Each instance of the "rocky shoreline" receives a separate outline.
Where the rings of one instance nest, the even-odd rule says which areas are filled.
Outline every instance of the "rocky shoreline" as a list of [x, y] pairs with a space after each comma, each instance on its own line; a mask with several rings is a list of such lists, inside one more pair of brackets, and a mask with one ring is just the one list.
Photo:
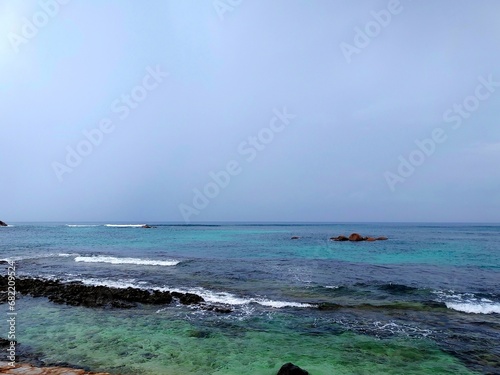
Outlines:
[[[35, 298], [40, 297], [45, 297], [54, 303], [97, 308], [131, 308], [135, 307], [139, 304], [156, 305], [166, 305], [176, 301], [183, 305], [195, 305], [202, 309], [223, 313], [229, 313], [233, 311], [226, 306], [219, 305], [207, 304], [203, 298], [197, 294], [163, 291], [152, 291], [131, 287], [124, 289], [105, 286], [98, 286], [86, 285], [80, 282], [63, 282], [59, 280], [51, 280], [31, 278], [18, 278], [16, 281], [16, 292], [25, 295], [29, 295]], [[0, 276], [0, 283], [3, 287], [2, 290], [6, 290], [8, 280], [8, 276]], [[7, 296], [5, 292], [0, 293], [0, 303], [5, 302]]]
[[0, 362], [0, 374], [12, 374], [35, 375], [112, 375], [108, 373], [96, 372], [91, 372], [80, 369], [76, 369], [67, 367], [36, 367], [29, 364], [18, 364], [14, 367], [10, 366], [8, 362]]

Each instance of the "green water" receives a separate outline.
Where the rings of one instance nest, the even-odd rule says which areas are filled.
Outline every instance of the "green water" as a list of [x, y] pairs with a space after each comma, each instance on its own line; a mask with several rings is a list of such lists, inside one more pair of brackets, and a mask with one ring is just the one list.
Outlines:
[[[402, 338], [380, 339], [343, 330], [333, 324], [330, 332], [314, 332], [314, 320], [298, 324], [290, 314], [275, 312], [257, 316], [231, 316], [205, 315], [180, 308], [170, 307], [159, 312], [155, 309], [113, 310], [102, 310], [54, 305], [41, 298], [35, 299], [24, 297], [18, 301], [18, 324], [19, 342], [30, 347], [48, 363], [66, 362], [116, 374], [173, 375], [203, 374], [232, 375], [248, 373], [267, 375], [275, 375], [282, 364], [290, 361], [308, 370], [311, 375], [354, 374], [473, 374], [454, 358], [437, 349], [432, 340]], [[301, 325], [307, 325], [307, 330], [301, 329]]]

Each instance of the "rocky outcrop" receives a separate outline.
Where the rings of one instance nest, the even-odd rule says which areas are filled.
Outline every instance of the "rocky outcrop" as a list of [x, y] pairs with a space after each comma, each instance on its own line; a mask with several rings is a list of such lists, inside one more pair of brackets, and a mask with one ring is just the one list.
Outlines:
[[146, 228], [147, 229], [152, 228], [150, 225], [146, 224], [144, 226], [143, 224], [141, 228]]
[[363, 241], [366, 239], [359, 234], [357, 233], [353, 233], [348, 237], [349, 241], [355, 241], [353, 242]]
[[[158, 305], [171, 303], [174, 297], [183, 305], [197, 305], [203, 303], [204, 299], [200, 296], [190, 293], [151, 291], [130, 287], [125, 289], [115, 288], [104, 286], [91, 286], [78, 282], [74, 282], [64, 283], [58, 280], [48, 280], [24, 278], [20, 278], [16, 280], [16, 290], [22, 294], [29, 295], [33, 297], [46, 297], [51, 301], [55, 303], [89, 307], [118, 308], [130, 308], [135, 307], [137, 303]], [[0, 284], [4, 286], [7, 285], [7, 276], [0, 276]], [[214, 306], [213, 311], [218, 311]]]
[[6, 227], [7, 226], [9, 225], [5, 223], [6, 222], [0, 221], [0, 226]]
[[280, 369], [277, 375], [309, 375], [308, 371], [306, 371], [297, 366], [292, 363], [288, 363], [284, 364]]
[[376, 237], [378, 238], [372, 237], [364, 237], [357, 233], [353, 233], [348, 237], [341, 235], [337, 236], [339, 237], [331, 237], [330, 240], [337, 241], [349, 241], [356, 242], [365, 241], [372, 242], [380, 240], [386, 240], [389, 238], [385, 237]]
[[291, 239], [294, 240], [300, 239], [300, 237], [298, 236], [292, 236]]
[[341, 235], [337, 237], [331, 237], [330, 240], [339, 241], [348, 241], [349, 239], [348, 237]]

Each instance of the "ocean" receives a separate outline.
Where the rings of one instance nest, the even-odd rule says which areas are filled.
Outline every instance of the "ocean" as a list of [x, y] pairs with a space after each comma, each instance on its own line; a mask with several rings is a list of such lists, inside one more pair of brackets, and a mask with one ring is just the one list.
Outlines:
[[[292, 362], [314, 375], [356, 374], [500, 374], [500, 225], [460, 224], [311, 224], [229, 223], [198, 225], [175, 225], [167, 223], [148, 223], [155, 228], [141, 228], [141, 223], [15, 223], [0, 229], [0, 259], [15, 261], [18, 276], [81, 282], [90, 285], [101, 285], [197, 293], [210, 303], [223, 304], [233, 310], [227, 314], [174, 303], [163, 306], [140, 305], [132, 309], [92, 308], [55, 304], [42, 297], [18, 296], [16, 338], [21, 347], [46, 364], [67, 364], [92, 370], [127, 375], [252, 374], [275, 375], [283, 363]], [[389, 240], [372, 242], [336, 242], [328, 239], [333, 236], [348, 235], [353, 232], [368, 236], [387, 236]], [[3, 332], [9, 328], [5, 318]]]

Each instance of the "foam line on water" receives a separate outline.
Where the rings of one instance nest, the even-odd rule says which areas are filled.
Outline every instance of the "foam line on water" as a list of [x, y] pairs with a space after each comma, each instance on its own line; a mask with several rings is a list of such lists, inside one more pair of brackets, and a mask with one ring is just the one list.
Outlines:
[[438, 296], [438, 300], [445, 303], [448, 309], [470, 314], [491, 314], [495, 313], [500, 314], [500, 303], [487, 298], [479, 298], [472, 293], [457, 293], [453, 291], [438, 291], [440, 290], [432, 292]]
[[101, 225], [91, 225], [75, 224], [66, 224], [67, 227], [75, 228], [84, 227], [97, 227]]
[[108, 256], [77, 256], [75, 259], [76, 262], [97, 263], [122, 264], [142, 265], [155, 266], [174, 266], [180, 263], [180, 261], [171, 259], [167, 260], [157, 260], [134, 258], [120, 258]]
[[166, 291], [184, 293], [192, 293], [203, 297], [206, 302], [236, 306], [242, 306], [249, 305], [253, 303], [258, 304], [265, 307], [278, 308], [292, 307], [299, 308], [311, 308], [316, 306], [306, 303], [273, 300], [264, 298], [245, 298], [239, 297], [227, 292], [217, 292], [201, 288], [181, 288], [159, 287], [148, 287], [147, 283], [140, 281], [138, 282], [134, 279], [125, 280], [125, 279], [116, 280], [87, 278], [78, 278], [69, 280], [67, 281], [79, 281], [87, 285], [101, 286], [105, 286], [117, 288], [126, 288], [130, 287], [134, 288], [150, 290]]

